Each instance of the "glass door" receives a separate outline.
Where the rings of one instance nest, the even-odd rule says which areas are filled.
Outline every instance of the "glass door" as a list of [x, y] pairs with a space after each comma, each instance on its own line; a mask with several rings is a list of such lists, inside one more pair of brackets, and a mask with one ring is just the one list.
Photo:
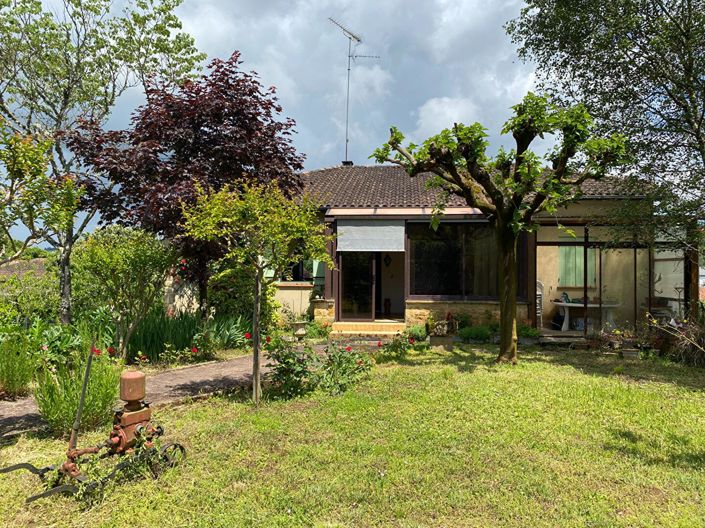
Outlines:
[[342, 252], [340, 256], [341, 280], [341, 290], [340, 294], [341, 308], [340, 314], [342, 320], [374, 320], [374, 253], [368, 252]]

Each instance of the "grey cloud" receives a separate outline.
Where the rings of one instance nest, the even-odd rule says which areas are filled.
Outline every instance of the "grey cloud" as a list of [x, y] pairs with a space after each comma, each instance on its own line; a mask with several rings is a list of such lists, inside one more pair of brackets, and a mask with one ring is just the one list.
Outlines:
[[[493, 147], [509, 143], [507, 138], [499, 139], [498, 129], [509, 114], [509, 107], [517, 102], [532, 85], [532, 66], [519, 63], [514, 47], [504, 32], [503, 25], [519, 13], [521, 2], [516, 0], [486, 2], [481, 0], [385, 1], [355, 0], [185, 0], [179, 11], [185, 29], [195, 36], [198, 47], [211, 57], [227, 57], [235, 50], [241, 50], [245, 69], [257, 71], [264, 86], [275, 85], [286, 115], [297, 120], [296, 146], [307, 155], [306, 167], [310, 169], [339, 164], [344, 152], [345, 88], [347, 40], [326, 18], [332, 15], [366, 38], [357, 53], [382, 55], [380, 61], [361, 59], [353, 65], [351, 85], [351, 133], [350, 156], [357, 164], [366, 163], [371, 151], [386, 140], [390, 124], [398, 126], [410, 136], [427, 136], [458, 120], [478, 120], [488, 127]], [[131, 96], [120, 103], [110, 126], [125, 126], [130, 111], [139, 97]]]

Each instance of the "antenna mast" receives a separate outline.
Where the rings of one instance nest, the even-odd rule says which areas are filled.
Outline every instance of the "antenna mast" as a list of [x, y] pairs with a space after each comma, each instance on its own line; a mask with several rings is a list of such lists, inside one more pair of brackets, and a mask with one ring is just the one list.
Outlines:
[[369, 55], [355, 55], [353, 52], [353, 40], [356, 45], [362, 43], [362, 37], [358, 35], [331, 17], [329, 17], [329, 21], [341, 29], [345, 37], [349, 39], [348, 46], [347, 82], [346, 101], [345, 141], [345, 158], [342, 165], [353, 165], [348, 158], [349, 132], [349, 115], [350, 93], [350, 83], [351, 61], [357, 58], [379, 58], [379, 56]]

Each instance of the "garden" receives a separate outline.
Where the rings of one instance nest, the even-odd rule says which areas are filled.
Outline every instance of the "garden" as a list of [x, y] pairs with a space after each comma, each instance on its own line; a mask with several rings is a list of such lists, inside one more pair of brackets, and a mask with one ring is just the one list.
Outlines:
[[[495, 364], [496, 345], [459, 345], [450, 351], [439, 348], [409, 348], [404, 355], [374, 353], [378, 363], [356, 385], [345, 392], [314, 390], [292, 399], [266, 397], [256, 410], [245, 391], [157, 411], [161, 422], [190, 452], [187, 461], [156, 479], [147, 478], [120, 483], [89, 509], [70, 497], [23, 506], [24, 497], [35, 491], [37, 483], [26, 473], [0, 477], [0, 516], [6, 526], [86, 526], [155, 525], [169, 519], [169, 526], [502, 526], [702, 526], [702, 469], [705, 458], [705, 436], [703, 432], [705, 382], [701, 370], [664, 360], [622, 360], [618, 356], [577, 351], [525, 352], [521, 364], [511, 366]], [[0, 450], [0, 466], [23, 459], [39, 464], [52, 462], [65, 447], [65, 442], [43, 434], [28, 434], [4, 443]], [[85, 434], [87, 444], [102, 438], [102, 430]]]

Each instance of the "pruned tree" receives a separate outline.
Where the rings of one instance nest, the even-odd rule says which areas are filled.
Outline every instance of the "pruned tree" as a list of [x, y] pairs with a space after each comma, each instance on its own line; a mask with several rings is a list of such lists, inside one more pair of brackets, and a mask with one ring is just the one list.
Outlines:
[[104, 132], [97, 121], [84, 121], [79, 132], [72, 135], [70, 145], [85, 167], [116, 184], [116, 188], [94, 187], [88, 189], [91, 200], [99, 207], [103, 221], [118, 221], [141, 227], [175, 241], [185, 257], [195, 264], [192, 268], [198, 286], [203, 314], [207, 303], [208, 264], [222, 255], [218, 246], [205, 241], [182, 236], [182, 205], [195, 203], [198, 185], [217, 191], [228, 184], [276, 182], [281, 189], [290, 194], [301, 188], [297, 172], [302, 169], [303, 157], [297, 153], [291, 142], [295, 121], [281, 118], [282, 109], [276, 100], [274, 87], [264, 89], [255, 74], [241, 71], [240, 53], [236, 52], [227, 60], [214, 60], [209, 66], [209, 74], [179, 85], [148, 82], [146, 104], [135, 112], [129, 130]]
[[627, 187], [647, 195], [647, 203], [658, 203], [658, 222], [641, 223], [642, 211], [639, 202], [632, 202], [633, 207], [620, 208], [620, 223], [646, 228], [643, 239], [659, 235], [691, 245], [695, 251], [703, 233], [696, 227], [705, 220], [705, 39], [705, 0], [695, 0], [528, 0], [519, 17], [508, 23], [507, 30], [519, 48], [520, 57], [537, 65], [540, 84], [557, 99], [569, 103], [578, 101], [584, 103], [603, 133], [621, 132], [629, 137], [633, 168], [628, 172]]
[[[625, 157], [625, 138], [617, 134], [604, 138], [593, 135], [593, 121], [583, 105], [564, 108], [549, 103], [546, 98], [529, 93], [520, 104], [513, 107], [514, 115], [505, 123], [502, 134], [512, 133], [517, 148], [507, 152], [503, 148], [493, 157], [487, 155], [486, 129], [478, 123], [470, 125], [457, 124], [424, 141], [422, 145], [403, 145], [404, 135], [393, 127], [389, 140], [372, 154], [378, 163], [390, 162], [404, 167], [411, 176], [426, 172], [435, 174], [432, 183], [445, 191], [441, 196], [451, 193], [463, 197], [469, 206], [479, 209], [494, 224], [499, 257], [500, 345], [498, 362], [517, 362], [517, 339], [516, 320], [518, 284], [517, 241], [521, 232], [532, 231], [537, 227], [534, 217], [540, 211], [552, 212], [578, 197], [581, 183], [589, 179], [600, 179], [613, 167], [623, 162]], [[555, 149], [543, 159], [529, 149], [535, 138], [554, 133], [558, 139]]]
[[250, 269], [255, 278], [254, 305], [252, 321], [253, 365], [253, 400], [258, 405], [261, 397], [260, 357], [261, 341], [260, 316], [263, 287], [277, 281], [292, 263], [310, 259], [320, 260], [332, 267], [334, 263], [327, 251], [327, 245], [331, 237], [326, 231], [326, 225], [321, 221], [318, 204], [307, 195], [290, 198], [274, 183], [263, 185], [249, 184], [240, 189], [227, 186], [216, 192], [199, 191], [196, 204], [184, 208], [184, 227], [187, 235], [196, 239], [216, 243], [223, 249], [223, 262], [234, 262]]
[[[58, 9], [49, 8], [39, 0], [0, 0], [0, 114], [10, 131], [25, 136], [41, 135], [53, 140], [49, 160], [51, 178], [57, 182], [70, 178], [78, 188], [110, 185], [110, 181], [98, 180], [93, 173], [82, 173], [68, 150], [62, 132], [74, 129], [82, 118], [102, 122], [108, 117], [118, 97], [132, 87], [140, 86], [153, 76], [176, 80], [187, 76], [204, 57], [195, 50], [192, 38], [181, 31], [181, 25], [174, 12], [182, 0], [134, 0], [124, 3], [120, 13], [111, 0], [62, 0]], [[46, 241], [58, 250], [61, 298], [60, 317], [63, 322], [71, 321], [71, 279], [70, 258], [73, 247], [97, 214], [98, 208], [88, 192], [81, 192], [81, 201], [69, 221], [46, 233]]]

